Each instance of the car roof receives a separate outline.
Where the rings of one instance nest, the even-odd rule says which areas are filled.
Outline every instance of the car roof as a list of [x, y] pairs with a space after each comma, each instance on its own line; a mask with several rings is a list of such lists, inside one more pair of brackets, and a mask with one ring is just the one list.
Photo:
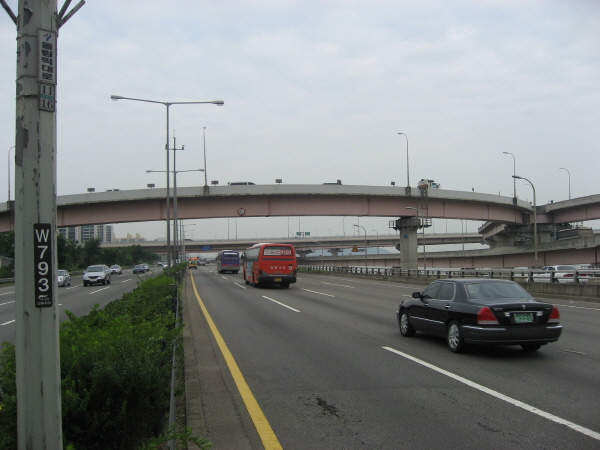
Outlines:
[[480, 278], [449, 278], [447, 279], [441, 279], [433, 281], [435, 282], [453, 282], [457, 284], [462, 284], [483, 283], [517, 283], [513, 281], [509, 280], [498, 279]]

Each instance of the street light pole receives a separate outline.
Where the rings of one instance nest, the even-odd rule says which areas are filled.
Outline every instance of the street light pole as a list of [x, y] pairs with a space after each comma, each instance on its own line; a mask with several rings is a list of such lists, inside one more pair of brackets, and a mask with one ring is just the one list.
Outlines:
[[191, 224], [183, 224], [183, 221], [181, 221], [180, 225], [182, 240], [181, 239], [182, 245], [182, 253], [181, 251], [183, 261], [187, 261], [186, 255], [185, 244], [185, 227], [187, 226], [196, 225], [195, 223]]
[[[176, 175], [177, 173], [197, 171], [203, 172], [205, 169], [193, 169], [189, 170], [185, 170], [179, 171], [173, 170], [174, 180], [174, 247], [175, 247], [173, 256], [175, 261], [177, 260], [178, 252], [178, 237], [179, 235], [177, 229], [178, 214], [177, 203], [177, 186]], [[169, 239], [167, 242], [167, 248], [169, 268], [170, 266], [171, 251], [169, 251], [170, 241]], [[146, 170], [146, 173], [152, 173], [156, 172], [160, 173], [164, 173], [165, 171], [150, 170]], [[170, 221], [170, 215], [166, 219]]]
[[408, 138], [406, 134], [399, 131], [398, 135], [404, 135], [406, 139], [406, 150], [407, 170], [407, 182], [406, 193], [410, 195], [410, 191], [409, 172], [409, 157], [408, 142]]
[[357, 227], [362, 228], [365, 234], [365, 270], [368, 270], [368, 265], [367, 246], [367, 236], [366, 229], [362, 226], [355, 224], [354, 227]]
[[536, 193], [535, 188], [531, 181], [524, 177], [513, 175], [513, 178], [517, 179], [521, 179], [527, 181], [531, 185], [533, 192], [533, 206], [534, 222], [533, 226], [534, 232], [534, 252], [535, 264], [537, 267], [538, 263], [537, 240], [537, 212], [536, 197]]
[[313, 241], [316, 243], [321, 245], [321, 254], [322, 258], [321, 263], [322, 268], [324, 265], [324, 245], [319, 241]]
[[568, 174], [568, 183], [569, 201], [571, 198], [571, 179], [570, 172], [568, 169], [564, 168], [560, 168], [558, 169], [565, 170]]
[[406, 209], [416, 210], [417, 212], [421, 214], [422, 220], [422, 237], [424, 266], [425, 276], [427, 276], [426, 256], [425, 235], [425, 224], [424, 215], [422, 211], [418, 208], [414, 207], [406, 207]]
[[204, 189], [205, 193], [208, 193], [207, 173], [206, 166], [206, 144], [205, 133], [206, 127], [203, 127], [203, 138], [204, 158], [204, 172], [205, 182]]
[[177, 102], [164, 102], [145, 99], [131, 98], [115, 95], [111, 95], [111, 100], [117, 101], [118, 100], [127, 100], [161, 104], [166, 107], [166, 143], [165, 147], [166, 153], [166, 175], [167, 179], [166, 198], [167, 245], [168, 271], [170, 274], [171, 257], [170, 226], [170, 172], [169, 163], [170, 159], [169, 154], [169, 109], [171, 105], [180, 104], [214, 104], [218, 106], [223, 106], [225, 102], [221, 100], [207, 101]]
[[378, 237], [379, 235], [377, 230], [371, 230], [374, 231], [377, 235], [377, 253], [379, 256], [379, 252]]
[[[509, 152], [504, 151], [503, 153], [506, 154], [511, 155], [513, 158], [513, 179], [515, 174], [516, 176], [516, 159], [514, 154]], [[513, 180], [514, 187], [514, 191], [513, 198], [515, 199], [517, 198], [516, 191], [516, 179]]]
[[462, 219], [458, 219], [461, 221], [461, 234], [462, 240], [461, 238], [462, 244], [462, 250], [464, 256], [465, 247], [464, 249], [464, 236], [463, 221]]

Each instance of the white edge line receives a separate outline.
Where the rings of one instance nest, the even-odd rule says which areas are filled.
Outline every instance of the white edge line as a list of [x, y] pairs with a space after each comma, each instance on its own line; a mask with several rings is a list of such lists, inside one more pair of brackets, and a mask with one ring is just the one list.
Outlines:
[[582, 309], [598, 311], [600, 311], [600, 308], [595, 308], [578, 306], [570, 305], [559, 305], [561, 304], [557, 305], [561, 307], [561, 308], [565, 307], [569, 308]]
[[243, 289], [247, 289], [246, 287], [239, 284], [239, 283], [235, 283], [233, 284]]
[[275, 300], [266, 296], [264, 296], [262, 297], [271, 301], [287, 308], [295, 312], [300, 312], [300, 311], [289, 306], [285, 304]]
[[0, 306], [7, 305], [13, 303], [15, 303], [15, 300], [11, 301], [9, 301], [4, 303], [0, 303]]
[[353, 289], [356, 287], [344, 285], [332, 283], [322, 282], [322, 284], [331, 285], [335, 286], [344, 287], [352, 289]]
[[106, 287], [105, 287], [89, 293], [89, 295], [96, 294], [94, 293], [100, 292], [102, 291], [110, 288], [110, 286]]
[[7, 325], [16, 321], [17, 320], [13, 320], [5, 323], [0, 324], [0, 325], [4, 326], [2, 325]]
[[303, 288], [300, 289], [302, 290], [317, 294], [332, 297], [336, 297], [333, 295], [327, 294], [311, 290]]
[[440, 373], [497, 398], [518, 407], [560, 424], [565, 425], [572, 429], [600, 441], [600, 433], [594, 431], [581, 426], [544, 411], [522, 402], [512, 398], [479, 384], [457, 375], [440, 368], [414, 357], [389, 347], [382, 347], [382, 348]]

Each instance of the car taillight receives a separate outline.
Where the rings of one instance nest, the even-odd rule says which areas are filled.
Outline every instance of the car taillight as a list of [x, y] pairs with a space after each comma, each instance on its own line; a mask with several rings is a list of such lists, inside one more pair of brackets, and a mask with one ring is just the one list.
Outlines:
[[566, 278], [569, 277], [574, 277], [574, 274], [572, 273], [566, 273], [562, 276]]
[[552, 312], [551, 312], [549, 320], [548, 318], [548, 323], [559, 323], [560, 317], [560, 313], [557, 307], [555, 306], [553, 306]]
[[500, 325], [496, 317], [489, 307], [482, 307], [478, 313], [477, 318], [477, 324], [482, 325]]

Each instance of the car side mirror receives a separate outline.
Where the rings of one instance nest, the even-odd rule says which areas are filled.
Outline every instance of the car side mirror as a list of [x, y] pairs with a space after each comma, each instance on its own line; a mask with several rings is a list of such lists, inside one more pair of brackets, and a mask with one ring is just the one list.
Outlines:
[[413, 292], [412, 294], [412, 298], [419, 299], [423, 298], [422, 297], [421, 293], [417, 291], [418, 292]]

